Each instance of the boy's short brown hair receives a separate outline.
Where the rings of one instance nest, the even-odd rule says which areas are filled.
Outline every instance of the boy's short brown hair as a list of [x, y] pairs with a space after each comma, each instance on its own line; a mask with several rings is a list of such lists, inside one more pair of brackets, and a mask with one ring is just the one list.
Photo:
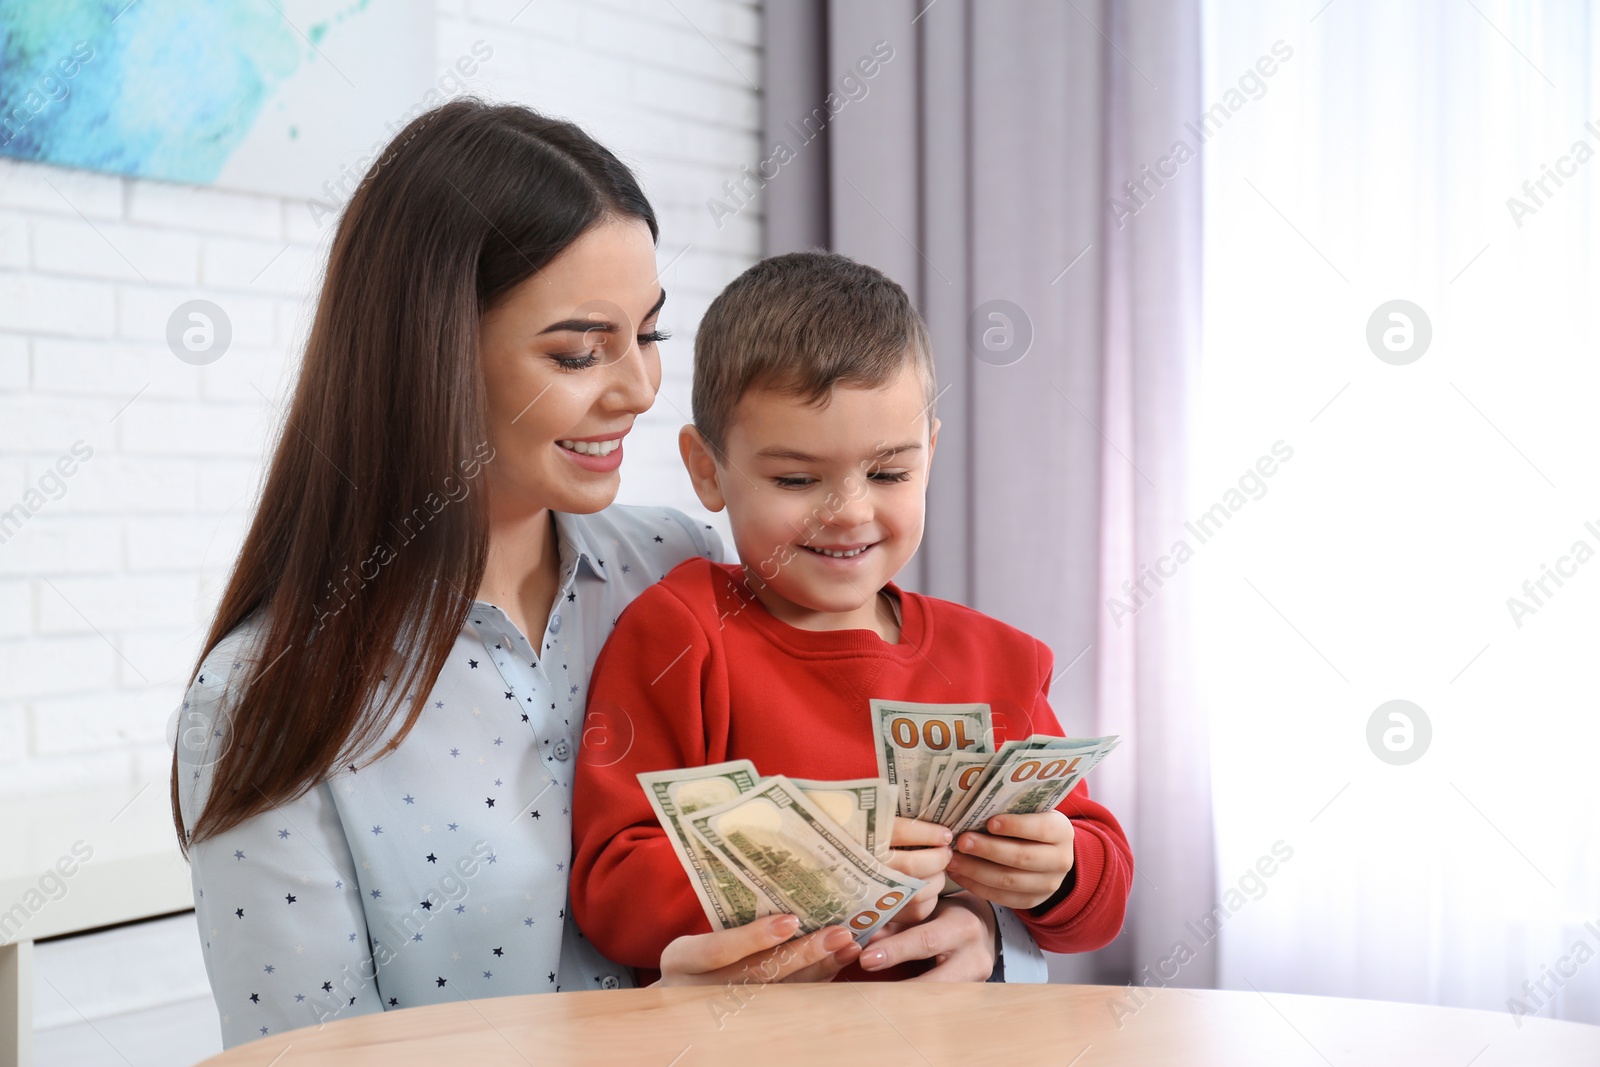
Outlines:
[[881, 271], [837, 253], [816, 251], [784, 254], [760, 261], [735, 279], [714, 300], [696, 330], [692, 399], [694, 425], [720, 456], [739, 400], [751, 390], [764, 388], [792, 394], [809, 403], [822, 403], [838, 383], [873, 388], [895, 379], [909, 358], [924, 381], [930, 421], [937, 392], [928, 330], [904, 289]]

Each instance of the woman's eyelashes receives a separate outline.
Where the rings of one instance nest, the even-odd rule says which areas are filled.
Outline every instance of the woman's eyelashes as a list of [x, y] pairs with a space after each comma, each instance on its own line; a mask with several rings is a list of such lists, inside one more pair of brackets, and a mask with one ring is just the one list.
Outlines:
[[[599, 350], [595, 350], [585, 353], [552, 355], [552, 359], [563, 369], [575, 371], [587, 369], [600, 362]], [[669, 339], [671, 335], [670, 331], [657, 329], [637, 336], [637, 342], [641, 348]]]

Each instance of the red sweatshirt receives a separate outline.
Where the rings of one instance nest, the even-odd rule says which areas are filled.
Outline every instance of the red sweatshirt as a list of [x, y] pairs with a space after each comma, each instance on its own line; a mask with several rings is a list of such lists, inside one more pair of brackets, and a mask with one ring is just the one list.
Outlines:
[[[582, 932], [602, 953], [618, 963], [653, 971], [671, 939], [711, 929], [700, 904], [636, 777], [639, 772], [749, 759], [761, 774], [813, 779], [874, 778], [878, 773], [869, 699], [878, 698], [931, 703], [984, 702], [991, 706], [996, 743], [1033, 733], [1062, 734], [1046, 699], [1054, 657], [1045, 644], [1014, 628], [958, 604], [886, 587], [900, 599], [903, 618], [900, 644], [889, 644], [872, 630], [806, 631], [774, 618], [746, 587], [740, 567], [692, 557], [636, 599], [620, 617], [591, 674], [584, 742], [576, 774], [571, 905]], [[1074, 870], [1067, 875], [1068, 893], [1041, 914], [1018, 912], [1041, 948], [1058, 952], [1088, 951], [1109, 943], [1121, 929], [1132, 878], [1132, 852], [1117, 819], [1090, 798], [1083, 782], [1058, 807], [1074, 822]]]

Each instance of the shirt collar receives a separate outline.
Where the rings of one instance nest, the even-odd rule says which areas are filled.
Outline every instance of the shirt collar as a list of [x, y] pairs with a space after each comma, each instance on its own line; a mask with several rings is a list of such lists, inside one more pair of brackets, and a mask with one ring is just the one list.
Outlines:
[[604, 581], [608, 579], [602, 559], [598, 556], [593, 535], [586, 516], [554, 512], [563, 572], [567, 570], [569, 560], [573, 557], [587, 565], [590, 571]]

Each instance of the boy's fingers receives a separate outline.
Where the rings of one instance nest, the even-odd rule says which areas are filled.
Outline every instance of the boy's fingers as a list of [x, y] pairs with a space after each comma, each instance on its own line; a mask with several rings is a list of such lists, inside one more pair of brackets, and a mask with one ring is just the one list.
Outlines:
[[1064, 860], [1062, 845], [1026, 842], [1011, 838], [978, 833], [963, 833], [955, 844], [958, 852], [957, 865], [962, 858], [978, 858], [1023, 871], [1059, 871]]
[[952, 836], [949, 828], [930, 822], [894, 816], [891, 833], [891, 848], [904, 848], [942, 846], [949, 844]]
[[974, 895], [991, 903], [1020, 911], [1033, 907], [1049, 897], [1055, 890], [1043, 887], [1033, 892], [1003, 889], [962, 876], [951, 875], [953, 881]]
[[989, 833], [1010, 838], [1024, 839], [1047, 844], [1063, 844], [1073, 839], [1074, 829], [1070, 819], [1058, 810], [1052, 810], [1041, 813], [997, 815], [987, 821], [985, 828]]
[[[1064, 875], [1062, 871], [1038, 872], [995, 863], [973, 856], [964, 854], [953, 860], [948, 872], [951, 878], [964, 885], [976, 884], [988, 890], [1028, 895], [1043, 892], [1047, 897], [1059, 885]], [[993, 897], [989, 891], [979, 894]]]

